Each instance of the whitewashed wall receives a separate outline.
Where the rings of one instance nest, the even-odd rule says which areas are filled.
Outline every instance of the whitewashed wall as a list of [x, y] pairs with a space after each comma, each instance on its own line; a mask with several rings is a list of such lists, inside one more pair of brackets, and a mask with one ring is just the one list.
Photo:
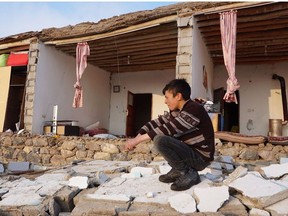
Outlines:
[[164, 102], [164, 97], [162, 93], [162, 90], [164, 87], [170, 80], [175, 79], [175, 70], [163, 70], [159, 71], [151, 71], [131, 73], [112, 74], [112, 85], [120, 85], [120, 93], [113, 93], [113, 88], [111, 95], [110, 120], [110, 127], [109, 132], [113, 134], [120, 135], [125, 135], [126, 125], [127, 96], [128, 92], [129, 91], [135, 94], [140, 93], [152, 93], [152, 119], [156, 118], [159, 114], [163, 114], [164, 110], [169, 110]]
[[110, 73], [107, 72], [91, 65], [88, 65], [82, 77], [81, 82], [84, 92], [83, 102], [85, 106], [76, 109], [72, 107], [73, 99], [75, 90], [73, 86], [76, 81], [76, 67], [75, 58], [67, 55], [51, 47], [40, 44], [39, 49], [39, 58], [37, 66], [36, 81], [36, 92], [34, 102], [34, 109], [32, 131], [34, 133], [42, 133], [44, 121], [51, 121], [53, 113], [53, 106], [58, 104], [58, 120], [75, 120], [79, 121], [79, 126], [85, 127], [100, 120], [100, 126], [109, 129], [109, 114], [110, 92], [110, 86], [109, 81]]
[[[209, 55], [208, 50], [204, 43], [199, 30], [197, 26], [197, 24], [194, 19], [193, 28], [193, 33], [192, 38], [193, 36], [192, 57], [192, 77], [191, 98], [193, 99], [199, 97], [209, 100], [213, 100], [213, 91], [212, 87], [213, 77], [214, 68], [212, 60]], [[207, 92], [205, 88], [203, 85], [203, 66], [205, 66], [208, 77], [208, 89]]]
[[[271, 76], [275, 73], [280, 76], [284, 77], [287, 89], [288, 72], [287, 74], [288, 63], [286, 61], [285, 63], [253, 65], [236, 65], [236, 76], [239, 82], [240, 86], [239, 92], [240, 96], [240, 133], [251, 135], [262, 135], [267, 136], [269, 129], [269, 119], [283, 119], [283, 110], [282, 105], [280, 84], [279, 80], [273, 80]], [[223, 86], [226, 90], [226, 81], [228, 77], [224, 64], [223, 66], [216, 66], [215, 69], [213, 88], [216, 89]], [[287, 136], [288, 132], [287, 126], [283, 126], [283, 136]]]

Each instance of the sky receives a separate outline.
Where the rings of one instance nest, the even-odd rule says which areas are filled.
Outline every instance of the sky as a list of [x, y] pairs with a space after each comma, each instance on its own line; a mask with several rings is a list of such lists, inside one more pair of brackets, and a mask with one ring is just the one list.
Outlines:
[[53, 1], [49, 2], [39, 1], [0, 1], [0, 17], [1, 23], [0, 34], [0, 38], [30, 31], [41, 31], [42, 29], [54, 27], [58, 28], [70, 25], [73, 25], [84, 22], [97, 22], [102, 19], [109, 18], [114, 16], [137, 11], [154, 9], [158, 7], [176, 3], [181, 1], [139, 1], [113, 1], [106, 1], [85, 1], [84, 2], [68, 1], [57, 2]]

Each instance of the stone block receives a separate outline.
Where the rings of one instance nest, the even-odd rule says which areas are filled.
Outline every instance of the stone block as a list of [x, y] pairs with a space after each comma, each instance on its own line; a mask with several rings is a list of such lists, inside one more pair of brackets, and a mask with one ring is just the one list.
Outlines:
[[192, 68], [191, 65], [178, 65], [178, 70], [177, 72], [180, 77], [180, 75], [183, 76], [188, 76], [190, 77], [192, 72]]
[[5, 169], [3, 165], [4, 164], [0, 164], [0, 173], [2, 173], [6, 170]]
[[191, 28], [178, 28], [178, 36], [181, 37], [192, 37], [192, 35], [193, 29]]
[[192, 40], [193, 42], [192, 37], [184, 37], [182, 38], [178, 38], [178, 46], [182, 47], [183, 46], [192, 46]]
[[94, 159], [99, 160], [109, 160], [107, 161], [111, 160], [111, 156], [110, 153], [104, 152], [96, 152], [94, 156]]
[[101, 146], [101, 150], [106, 153], [115, 154], [119, 153], [119, 149], [113, 144], [107, 143], [103, 143]]
[[187, 27], [187, 26], [191, 28], [189, 25], [191, 23], [188, 21], [191, 21], [189, 20], [193, 18], [189, 16], [190, 17], [181, 17], [177, 19], [177, 26], [180, 27]]
[[66, 212], [70, 212], [74, 209], [75, 205], [74, 204], [73, 199], [80, 191], [81, 190], [75, 187], [71, 187], [65, 186], [67, 187], [64, 187], [54, 195], [54, 199], [61, 208], [61, 211]]
[[192, 55], [187, 53], [188, 54], [185, 54], [177, 55], [177, 64], [180, 65], [186, 65], [190, 66], [192, 61]]
[[14, 172], [27, 171], [30, 169], [30, 162], [9, 162], [8, 165], [8, 171]]

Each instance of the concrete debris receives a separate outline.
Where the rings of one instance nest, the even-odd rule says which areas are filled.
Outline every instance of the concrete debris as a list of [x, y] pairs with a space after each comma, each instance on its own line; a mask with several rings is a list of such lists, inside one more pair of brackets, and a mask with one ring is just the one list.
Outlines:
[[241, 193], [238, 196], [244, 204], [251, 208], [254, 207], [262, 209], [266, 207], [282, 200], [288, 198], [288, 182], [281, 180], [269, 180], [263, 178], [259, 173], [255, 172], [250, 172], [243, 177], [237, 179], [228, 185]]
[[272, 164], [269, 166], [265, 167], [261, 167], [261, 169], [264, 173], [264, 175], [268, 178], [278, 178], [286, 174], [288, 174], [288, 163], [284, 163], [282, 164]]
[[69, 180], [69, 181], [68, 185], [74, 187], [78, 187], [80, 189], [84, 189], [88, 187], [88, 177], [86, 176], [74, 176], [76, 177], [71, 177]]
[[249, 212], [249, 216], [270, 216], [269, 212], [267, 212], [267, 211], [255, 208], [252, 208]]
[[288, 163], [288, 158], [285, 158], [281, 157], [279, 161], [280, 164]]
[[219, 210], [222, 214], [231, 216], [238, 215], [244, 216], [248, 216], [248, 213], [246, 207], [241, 203], [239, 199], [230, 195], [229, 200], [225, 202], [221, 208]]
[[270, 212], [272, 216], [287, 216], [288, 214], [287, 205], [288, 207], [288, 198], [285, 199], [280, 201], [265, 208], [266, 211]]
[[196, 204], [195, 200], [190, 194], [184, 193], [181, 193], [177, 194], [168, 198], [168, 202], [169, 202], [172, 208], [173, 208], [178, 212], [186, 214], [187, 213], [191, 213], [196, 212]]
[[[38, 167], [37, 170], [43, 170], [42, 174], [34, 177], [26, 178], [22, 175], [7, 175], [0, 177], [0, 216], [3, 212], [12, 215], [20, 215], [24, 216], [37, 215], [83, 216], [88, 215], [116, 215], [120, 216], [141, 215], [164, 215], [177, 215], [200, 213], [204, 215], [236, 215], [251, 216], [262, 215], [280, 216], [288, 215], [288, 175], [276, 180], [275, 179], [287, 173], [287, 163], [261, 167], [261, 172], [255, 171], [248, 171], [247, 167], [229, 165], [232, 161], [230, 157], [221, 157], [221, 161], [229, 162], [224, 165], [219, 162], [214, 162], [207, 168], [200, 172], [201, 182], [187, 190], [181, 192], [171, 191], [170, 184], [163, 183], [158, 180], [159, 176], [168, 172], [172, 168], [164, 161], [153, 162], [149, 164], [130, 161], [108, 161], [96, 160], [78, 163], [58, 169], [49, 169]], [[226, 174], [229, 169], [230, 175]], [[266, 173], [263, 178], [262, 173]]]
[[244, 167], [240, 166], [238, 167], [230, 174], [228, 176], [223, 182], [225, 185], [228, 185], [235, 180], [241, 177], [246, 175], [248, 171], [248, 169]]
[[223, 186], [211, 187], [195, 187], [194, 190], [194, 194], [193, 194], [196, 200], [197, 204], [197, 209], [201, 212], [217, 212], [217, 211], [223, 204], [223, 203], [229, 199], [229, 196], [228, 187], [224, 185]]

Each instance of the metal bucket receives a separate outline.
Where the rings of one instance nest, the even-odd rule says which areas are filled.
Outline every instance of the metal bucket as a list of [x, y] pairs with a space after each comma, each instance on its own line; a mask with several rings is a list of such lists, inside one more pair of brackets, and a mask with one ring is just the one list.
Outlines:
[[282, 136], [282, 119], [269, 119], [269, 136], [277, 137], [278, 136]]

